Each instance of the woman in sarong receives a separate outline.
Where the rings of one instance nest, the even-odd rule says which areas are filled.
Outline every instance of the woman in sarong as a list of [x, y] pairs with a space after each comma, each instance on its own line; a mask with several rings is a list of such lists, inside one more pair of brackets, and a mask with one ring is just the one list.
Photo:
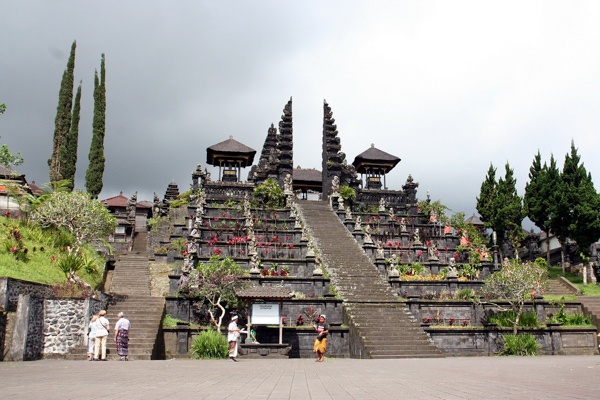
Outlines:
[[120, 357], [120, 361], [128, 361], [128, 347], [129, 337], [130, 321], [126, 318], [124, 316], [123, 312], [119, 312], [118, 315], [119, 319], [115, 326], [115, 340], [117, 352]]

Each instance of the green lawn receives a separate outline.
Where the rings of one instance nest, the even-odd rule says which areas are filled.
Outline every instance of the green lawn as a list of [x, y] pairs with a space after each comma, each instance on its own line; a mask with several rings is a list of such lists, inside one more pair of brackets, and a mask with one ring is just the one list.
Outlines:
[[[49, 229], [42, 229], [35, 224], [0, 216], [0, 277], [7, 277], [46, 284], [53, 284], [64, 283], [67, 279], [57, 265], [60, 260], [67, 252], [66, 246], [70, 243], [69, 234]], [[95, 288], [101, 283], [104, 260], [92, 249], [88, 247], [83, 252], [85, 259], [90, 267], [90, 271], [81, 271], [78, 276]]]

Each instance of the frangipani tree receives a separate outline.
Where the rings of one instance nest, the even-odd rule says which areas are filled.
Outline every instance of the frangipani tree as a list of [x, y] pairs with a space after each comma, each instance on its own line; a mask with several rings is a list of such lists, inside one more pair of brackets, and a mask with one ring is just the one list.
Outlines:
[[[493, 304], [501, 311], [513, 311], [516, 317], [513, 323], [513, 333], [516, 335], [521, 316], [526, 302], [533, 300], [535, 296], [543, 294], [546, 288], [546, 270], [532, 262], [519, 263], [512, 259], [510, 262], [502, 266], [501, 270], [489, 276], [484, 280], [484, 285], [481, 289], [481, 294], [487, 301], [487, 303]], [[492, 301], [497, 300], [505, 301], [509, 303], [509, 307], [503, 307]]]
[[[91, 199], [89, 195], [81, 191], [67, 192], [58, 191], [50, 194], [46, 200], [32, 211], [31, 218], [44, 227], [53, 227], [66, 229], [73, 237], [73, 243], [67, 248], [69, 260], [67, 264], [74, 266], [69, 268], [69, 272], [64, 271], [69, 281], [82, 283], [76, 274], [78, 268], [84, 265], [84, 261], [80, 259], [82, 246], [91, 243], [96, 240], [102, 240], [113, 232], [117, 224], [115, 217], [111, 215], [107, 208], [102, 205], [99, 201]], [[74, 258], [79, 262], [73, 262]]]
[[199, 297], [203, 299], [207, 306], [211, 321], [215, 326], [218, 332], [220, 330], [223, 319], [226, 314], [226, 307], [235, 307], [237, 302], [236, 291], [244, 286], [245, 282], [240, 279], [244, 274], [243, 269], [230, 258], [224, 258], [217, 255], [211, 257], [208, 263], [199, 263], [196, 270], [192, 271], [180, 286], [179, 294], [189, 297]]

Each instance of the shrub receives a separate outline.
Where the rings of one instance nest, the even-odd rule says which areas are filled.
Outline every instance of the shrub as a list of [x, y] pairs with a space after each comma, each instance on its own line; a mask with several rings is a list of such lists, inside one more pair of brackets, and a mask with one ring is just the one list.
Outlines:
[[[487, 318], [488, 323], [495, 324], [500, 327], [513, 327], [516, 317], [516, 313], [513, 311], [504, 311], [490, 314]], [[539, 326], [539, 322], [535, 311], [528, 311], [521, 314], [518, 326], [528, 328], [534, 328]]]
[[526, 333], [528, 334], [521, 334], [515, 335], [511, 334], [501, 335], [503, 344], [503, 348], [500, 352], [500, 355], [534, 356], [538, 354], [540, 347], [535, 338], [532, 334]]
[[215, 330], [211, 329], [201, 333], [193, 342], [191, 348], [191, 355], [196, 359], [226, 359], [228, 356], [228, 343], [225, 337]]
[[282, 208], [285, 204], [285, 197], [283, 191], [279, 186], [276, 180], [269, 178], [259, 185], [254, 189], [254, 194], [255, 198], [263, 203], [266, 207], [271, 208]]
[[339, 192], [340, 196], [344, 199], [344, 204], [348, 205], [352, 205], [354, 202], [356, 198], [356, 193], [354, 189], [348, 186], [343, 185], [339, 187]]

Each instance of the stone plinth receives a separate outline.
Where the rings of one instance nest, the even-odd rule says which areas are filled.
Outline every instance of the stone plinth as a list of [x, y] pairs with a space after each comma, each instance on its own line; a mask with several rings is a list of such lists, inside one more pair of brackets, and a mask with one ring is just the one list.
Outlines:
[[273, 358], [289, 358], [291, 347], [288, 343], [277, 344], [269, 343], [264, 344], [262, 343], [254, 343], [250, 344], [239, 344], [239, 354], [245, 358], [260, 358], [264, 357]]

